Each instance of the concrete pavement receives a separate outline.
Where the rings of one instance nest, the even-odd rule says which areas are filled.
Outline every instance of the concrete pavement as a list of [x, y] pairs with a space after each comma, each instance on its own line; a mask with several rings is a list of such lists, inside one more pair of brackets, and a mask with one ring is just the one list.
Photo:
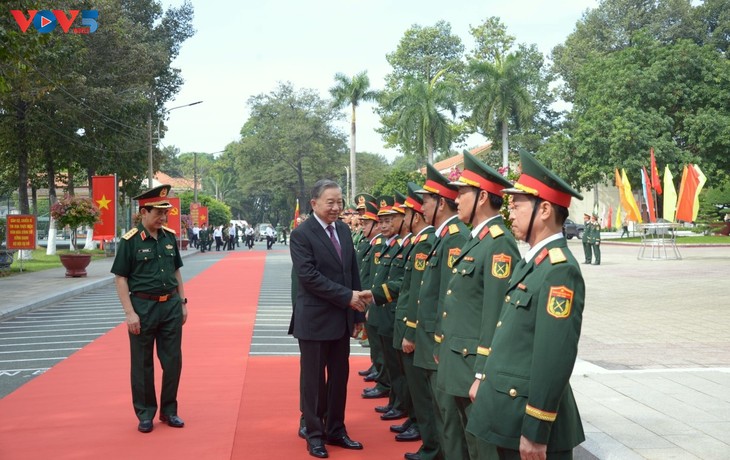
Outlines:
[[[730, 263], [730, 247], [680, 247], [682, 260], [657, 261], [637, 260], [639, 246], [603, 240], [601, 266], [581, 266], [588, 287], [579, 357], [571, 381], [585, 426], [587, 439], [581, 448], [601, 459], [730, 459], [730, 309], [726, 300]], [[112, 282], [111, 259], [92, 261], [86, 278], [65, 278], [63, 268], [0, 279], [0, 320], [22, 311], [41, 307]], [[582, 260], [581, 240], [572, 239], [568, 244], [578, 259]], [[183, 252], [184, 257], [193, 256], [196, 250]]]

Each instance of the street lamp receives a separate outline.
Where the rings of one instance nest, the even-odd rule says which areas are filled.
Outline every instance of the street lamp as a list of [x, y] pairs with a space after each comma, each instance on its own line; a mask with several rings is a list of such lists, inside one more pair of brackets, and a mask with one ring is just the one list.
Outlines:
[[[148, 115], [148, 188], [153, 188], [153, 182], [154, 170], [153, 165], [153, 148], [152, 125], [152, 115], [151, 111]], [[199, 104], [204, 101], [197, 101], [195, 102], [183, 105], [164, 110], [165, 114], [174, 110]], [[157, 140], [160, 136], [160, 125], [162, 118], [158, 119], [157, 134]]]

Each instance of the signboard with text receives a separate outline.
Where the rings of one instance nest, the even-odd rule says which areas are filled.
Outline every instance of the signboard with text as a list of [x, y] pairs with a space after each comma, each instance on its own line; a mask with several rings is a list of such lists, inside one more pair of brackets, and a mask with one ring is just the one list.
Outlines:
[[200, 204], [198, 203], [191, 203], [190, 206], [190, 215], [193, 227], [200, 227], [200, 219], [199, 221], [200, 216], [199, 212]]
[[7, 241], [6, 248], [10, 250], [22, 250], [26, 249], [33, 250], [36, 246], [36, 217], [32, 215], [7, 215]]

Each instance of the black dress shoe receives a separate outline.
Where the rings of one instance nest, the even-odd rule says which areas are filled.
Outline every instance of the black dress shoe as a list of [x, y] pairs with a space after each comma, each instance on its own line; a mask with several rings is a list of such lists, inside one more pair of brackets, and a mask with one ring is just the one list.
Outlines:
[[348, 435], [343, 435], [342, 437], [336, 438], [331, 438], [327, 439], [326, 443], [330, 445], [335, 445], [347, 449], [359, 450], [363, 449], [363, 445], [359, 442], [350, 439]]
[[184, 427], [184, 421], [181, 419], [176, 415], [168, 415], [160, 414], [160, 421], [165, 422], [171, 427], [180, 428]]
[[386, 406], [377, 406], [373, 409], [378, 413], [385, 413], [391, 410], [392, 408], [391, 404]]
[[396, 433], [402, 433], [409, 429], [412, 425], [412, 421], [409, 417], [403, 424], [399, 425], [391, 425], [390, 427], [390, 431]]
[[139, 431], [143, 433], [148, 433], [152, 431], [153, 429], [153, 424], [152, 420], [141, 420], [138, 425], [138, 431]]
[[405, 453], [404, 456], [406, 460], [420, 460], [420, 456], [417, 452], [415, 453]]
[[395, 409], [391, 409], [391, 410], [385, 413], [380, 416], [381, 420], [388, 421], [401, 419], [407, 417], [407, 416], [406, 412]]
[[307, 450], [311, 456], [318, 458], [328, 458], [328, 453], [326, 448], [320, 439], [313, 440], [307, 440]]
[[395, 436], [395, 440], [401, 442], [417, 441], [421, 440], [421, 436], [419, 431], [416, 427], [412, 426], [405, 431]]
[[298, 436], [303, 439], [306, 439], [307, 431], [306, 427], [300, 427], [298, 431]]
[[362, 397], [366, 399], [370, 399], [385, 398], [389, 396], [389, 390], [382, 390], [375, 388], [371, 389], [367, 389], [362, 392]]
[[373, 372], [373, 368], [372, 367], [365, 370], [359, 371], [358, 370], [358, 375], [362, 376], [363, 377], [367, 376]]

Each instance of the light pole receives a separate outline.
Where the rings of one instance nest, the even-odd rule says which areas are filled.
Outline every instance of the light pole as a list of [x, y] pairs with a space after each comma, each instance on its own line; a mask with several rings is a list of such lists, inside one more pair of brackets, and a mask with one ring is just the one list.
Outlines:
[[[153, 164], [153, 147], [152, 124], [152, 115], [151, 111], [148, 115], [148, 187], [150, 190], [153, 186], [154, 169]], [[174, 110], [199, 104], [203, 102], [202, 100], [164, 110], [162, 114], [166, 114]], [[162, 119], [161, 117], [158, 121], [157, 132], [157, 141], [160, 137], [160, 126]]]

